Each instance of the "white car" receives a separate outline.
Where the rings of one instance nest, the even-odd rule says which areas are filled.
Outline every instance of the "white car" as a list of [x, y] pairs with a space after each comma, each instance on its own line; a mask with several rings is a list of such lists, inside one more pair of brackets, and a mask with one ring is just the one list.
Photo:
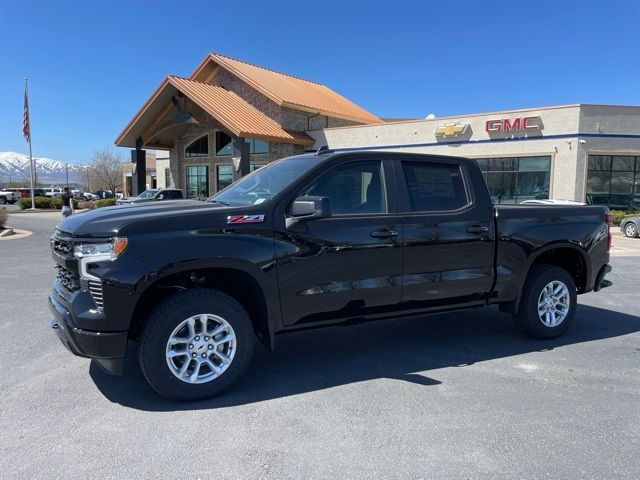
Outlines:
[[81, 190], [73, 189], [75, 190], [71, 190], [71, 192], [73, 195], [74, 199], [79, 199], [77, 200], [84, 199], [84, 194]]
[[100, 199], [100, 197], [94, 193], [86, 192], [82, 195], [84, 195], [84, 199], [87, 201], [96, 201]]
[[20, 198], [21, 194], [16, 192], [10, 191], [5, 191], [1, 189], [0, 190], [0, 204], [14, 204]]
[[62, 189], [58, 188], [46, 188], [45, 190], [45, 194], [47, 197], [56, 198], [60, 198], [62, 193]]

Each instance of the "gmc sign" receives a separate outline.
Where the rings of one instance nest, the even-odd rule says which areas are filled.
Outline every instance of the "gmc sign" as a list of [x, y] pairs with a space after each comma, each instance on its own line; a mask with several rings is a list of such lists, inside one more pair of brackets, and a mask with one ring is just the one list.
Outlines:
[[530, 116], [528, 117], [518, 117], [514, 119], [500, 119], [488, 120], [486, 123], [486, 131], [490, 133], [533, 130], [540, 130], [540, 116]]

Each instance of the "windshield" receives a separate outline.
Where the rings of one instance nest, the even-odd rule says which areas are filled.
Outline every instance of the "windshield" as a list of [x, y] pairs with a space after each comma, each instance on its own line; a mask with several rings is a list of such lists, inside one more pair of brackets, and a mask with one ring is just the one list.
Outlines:
[[314, 166], [318, 164], [318, 157], [310, 155], [291, 157], [276, 161], [263, 167], [244, 177], [210, 198], [209, 201], [232, 205], [253, 205], [261, 203], [272, 198]]
[[139, 198], [150, 198], [154, 197], [157, 194], [158, 190], [147, 190], [138, 195]]

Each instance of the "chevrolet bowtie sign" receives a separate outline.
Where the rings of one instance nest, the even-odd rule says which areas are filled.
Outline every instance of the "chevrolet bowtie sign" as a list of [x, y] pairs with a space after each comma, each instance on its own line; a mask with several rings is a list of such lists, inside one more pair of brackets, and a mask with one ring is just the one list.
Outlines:
[[468, 127], [468, 124], [451, 123], [438, 126], [435, 131], [436, 136], [445, 138], [456, 137], [460, 135], [464, 134]]

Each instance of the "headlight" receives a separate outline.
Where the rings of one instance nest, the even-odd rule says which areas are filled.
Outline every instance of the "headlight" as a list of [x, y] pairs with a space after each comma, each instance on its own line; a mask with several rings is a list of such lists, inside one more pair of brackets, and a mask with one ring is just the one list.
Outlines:
[[105, 243], [91, 243], [78, 245], [74, 247], [74, 253], [77, 258], [95, 258], [100, 257], [101, 260], [114, 259], [125, 250], [128, 242], [126, 237], [115, 237], [111, 242]]

